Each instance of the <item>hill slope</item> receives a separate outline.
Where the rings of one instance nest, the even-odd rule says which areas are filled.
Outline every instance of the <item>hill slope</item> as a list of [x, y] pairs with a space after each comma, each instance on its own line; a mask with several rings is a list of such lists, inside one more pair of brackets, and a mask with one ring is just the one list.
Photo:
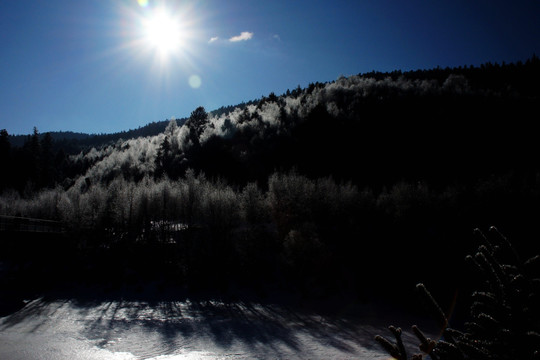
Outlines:
[[[295, 168], [309, 176], [331, 176], [369, 186], [389, 185], [401, 179], [420, 180], [445, 183], [512, 170], [523, 170], [533, 164], [536, 150], [532, 112], [540, 96], [536, 83], [540, 79], [538, 58], [534, 58], [525, 64], [456, 69], [438, 69], [422, 72], [359, 75], [325, 84], [312, 84], [308, 88], [279, 96], [272, 95], [220, 115], [205, 114], [198, 125], [188, 120], [185, 126], [176, 126], [156, 137], [127, 141], [114, 153], [116, 167], [128, 166], [122, 159], [139, 159], [129, 163], [130, 169], [146, 169], [143, 173], [152, 176], [157, 154], [165, 138], [171, 144], [164, 155], [163, 171], [172, 178], [178, 178], [189, 168], [199, 170], [212, 177], [219, 176], [240, 184], [256, 180], [264, 182], [273, 171]], [[93, 152], [85, 161], [110, 156]], [[87, 175], [109, 177], [104, 169]], [[81, 162], [84, 156], [73, 159]], [[152, 153], [152, 157], [139, 156]]]
[[[309, 294], [321, 294], [341, 289], [357, 291], [413, 288], [418, 279], [444, 284], [439, 290], [455, 289], [468, 275], [453, 268], [470, 250], [470, 239], [463, 236], [473, 228], [495, 225], [523, 240], [538, 234], [535, 224], [540, 214], [540, 158], [533, 117], [539, 100], [540, 60], [534, 57], [525, 63], [424, 71], [363, 74], [266, 97], [240, 107], [213, 114], [197, 107], [183, 125], [173, 119], [160, 134], [110, 143], [68, 156], [52, 156], [50, 139], [32, 136], [22, 149], [12, 149], [2, 136], [2, 149], [8, 176], [2, 178], [4, 188], [16, 188], [0, 197], [0, 213], [61, 220], [90, 254], [104, 255], [104, 272], [120, 274], [127, 268], [146, 273], [168, 274], [177, 281], [194, 286], [226, 286], [232, 282], [253, 285], [277, 282]], [[524, 251], [537, 250], [537, 241], [519, 244]], [[389, 264], [400, 275], [387, 279]]]

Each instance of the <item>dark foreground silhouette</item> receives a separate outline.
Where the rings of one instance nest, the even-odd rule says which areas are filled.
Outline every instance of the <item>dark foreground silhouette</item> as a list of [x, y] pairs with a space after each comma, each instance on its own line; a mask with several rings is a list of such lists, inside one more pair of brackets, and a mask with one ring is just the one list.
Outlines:
[[[480, 359], [540, 359], [540, 255], [527, 259], [522, 259], [509, 241], [494, 226], [489, 230], [495, 235], [488, 238], [478, 230], [482, 242], [474, 256], [467, 256], [467, 260], [480, 275], [477, 291], [472, 293], [472, 303], [470, 307], [469, 321], [464, 324], [465, 331], [460, 331], [450, 325], [449, 318], [423, 284], [418, 284], [417, 288], [441, 330], [439, 338], [434, 340], [427, 337], [416, 324], [411, 329], [420, 342], [419, 349], [422, 353], [414, 354], [411, 359], [422, 359], [428, 354], [432, 359], [451, 360]], [[390, 326], [389, 329], [395, 337], [395, 343], [379, 335], [374, 339], [394, 358], [400, 360], [409, 359], [403, 343], [403, 333], [400, 327]]]

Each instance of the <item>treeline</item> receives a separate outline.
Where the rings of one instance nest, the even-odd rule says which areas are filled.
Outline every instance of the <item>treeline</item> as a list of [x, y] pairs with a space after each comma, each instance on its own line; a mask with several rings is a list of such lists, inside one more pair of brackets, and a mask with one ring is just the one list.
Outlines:
[[[38, 134], [39, 140], [42, 140], [45, 135], [50, 136], [53, 142], [53, 150], [57, 151], [61, 149], [67, 154], [76, 154], [92, 147], [101, 147], [108, 144], [115, 143], [120, 140], [127, 140], [140, 137], [155, 136], [163, 132], [170, 120], [162, 120], [164, 121], [152, 122], [140, 128], [108, 134], [93, 134], [79, 133], [68, 131], [56, 131]], [[8, 140], [13, 147], [24, 147], [26, 143], [30, 140], [33, 135], [9, 135]], [[182, 125], [186, 119], [178, 119], [177, 122]]]
[[41, 137], [35, 127], [34, 132], [27, 140], [22, 147], [12, 147], [9, 139], [9, 135], [6, 130], [0, 130], [0, 161], [2, 168], [2, 174], [0, 177], [0, 191], [10, 189], [30, 196], [40, 189], [53, 187], [57, 184], [62, 182], [65, 177], [69, 159], [62, 148], [55, 151], [52, 138], [49, 133]]
[[[374, 290], [384, 293], [409, 290], [420, 280], [430, 284], [444, 283], [447, 290], [463, 286], [467, 277], [465, 269], [457, 272], [455, 267], [473, 247], [471, 228], [495, 222], [508, 229], [517, 222], [534, 223], [540, 212], [540, 180], [532, 186], [516, 186], [516, 177], [493, 178], [478, 182], [474, 188], [447, 188], [439, 191], [425, 184], [401, 182], [379, 192], [336, 181], [330, 177], [311, 179], [296, 172], [271, 174], [264, 189], [252, 182], [243, 187], [232, 186], [221, 180], [212, 180], [189, 169], [184, 176], [174, 181], [166, 177], [156, 179], [147, 176], [138, 182], [117, 178], [106, 184], [45, 190], [31, 198], [23, 198], [14, 191], [0, 198], [0, 213], [5, 214], [59, 220], [65, 224], [92, 269], [91, 277], [123, 281], [134, 273], [139, 277], [158, 276], [168, 278], [179, 284], [201, 287], [226, 287], [232, 284], [263, 288], [270, 283], [313, 295], [325, 295], [343, 291], [364, 295]], [[520, 244], [524, 252], [539, 250], [536, 243]]]

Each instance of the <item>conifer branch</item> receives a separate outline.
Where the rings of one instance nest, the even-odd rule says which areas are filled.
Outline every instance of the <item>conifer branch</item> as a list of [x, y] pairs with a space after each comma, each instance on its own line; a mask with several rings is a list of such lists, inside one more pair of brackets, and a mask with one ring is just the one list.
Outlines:
[[423, 352], [429, 355], [432, 355], [432, 359], [436, 359], [437, 357], [431, 354], [436, 345], [436, 341], [426, 337], [420, 329], [415, 325], [413, 325], [412, 328], [413, 332], [415, 335], [420, 341], [419, 349]]
[[397, 348], [402, 356], [403, 359], [407, 359], [407, 356], [405, 348], [402, 339], [402, 332], [401, 328], [397, 328], [393, 326], [390, 326], [389, 329], [394, 335], [395, 336]]
[[485, 235], [480, 229], [476, 228], [475, 230], [474, 228], [474, 234], [478, 235], [483, 243], [484, 243], [484, 247], [485, 245], [493, 255], [494, 254], [496, 249], [496, 245], [495, 247], [488, 239]]
[[[447, 360], [494, 359], [498, 360], [517, 359], [540, 359], [540, 282], [538, 271], [540, 267], [540, 256], [536, 256], [522, 263], [510, 242], [493, 227], [491, 231], [497, 234], [503, 248], [511, 250], [510, 263], [501, 263], [497, 249], [498, 245], [493, 245], [479, 230], [475, 232], [480, 235], [484, 244], [480, 246], [475, 256], [467, 256], [466, 261], [472, 264], [476, 270], [481, 272], [487, 281], [488, 289], [480, 289], [472, 293], [473, 302], [470, 308], [471, 321], [465, 323], [467, 333], [462, 332], [449, 327], [448, 319], [436, 301], [423, 284], [418, 284], [417, 289], [442, 331], [444, 338], [437, 341], [428, 338], [416, 325], [412, 326], [413, 333], [420, 340], [419, 349], [434, 360]], [[396, 345], [386, 340], [385, 349], [398, 360], [406, 359], [401, 338], [401, 329], [390, 328], [396, 338]], [[414, 355], [411, 359], [421, 359], [422, 355]]]
[[448, 325], [448, 320], [445, 314], [431, 294], [424, 285], [421, 283], [416, 285], [416, 289], [418, 290], [422, 297], [429, 307], [437, 322], [440, 327], [444, 330]]
[[405, 358], [401, 357], [401, 355], [398, 350], [397, 346], [387, 339], [379, 335], [377, 335], [376, 337], [375, 335], [375, 340], [382, 346], [389, 355], [398, 360], [408, 360]]
[[504, 246], [508, 248], [513, 256], [517, 266], [520, 268], [522, 267], [522, 263], [518, 254], [516, 250], [507, 237], [502, 234], [495, 226], [491, 226], [489, 230], [497, 235], [501, 241]]

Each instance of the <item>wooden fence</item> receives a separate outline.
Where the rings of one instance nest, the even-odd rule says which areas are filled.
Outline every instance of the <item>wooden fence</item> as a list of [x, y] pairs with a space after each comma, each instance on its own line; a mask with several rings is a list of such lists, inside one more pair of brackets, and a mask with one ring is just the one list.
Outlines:
[[61, 233], [66, 232], [61, 222], [57, 221], [30, 218], [11, 216], [0, 215], [0, 232], [22, 232], [45, 233]]

